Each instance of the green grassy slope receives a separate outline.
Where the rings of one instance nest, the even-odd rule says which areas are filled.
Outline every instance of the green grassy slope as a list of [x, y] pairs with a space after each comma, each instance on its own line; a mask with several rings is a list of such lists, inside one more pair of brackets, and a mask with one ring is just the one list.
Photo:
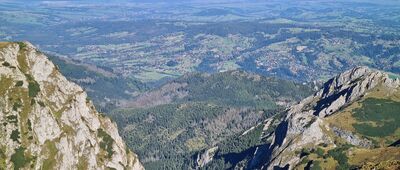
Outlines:
[[[306, 155], [298, 167], [300, 169], [312, 161], [310, 165], [324, 169], [351, 169], [355, 168], [362, 169], [372, 169], [376, 168], [380, 169], [395, 169], [400, 167], [400, 148], [396, 144], [400, 139], [400, 126], [399, 122], [400, 110], [400, 96], [399, 89], [392, 89], [382, 86], [378, 86], [364, 96], [358, 101], [351, 104], [338, 113], [324, 119], [330, 128], [334, 127], [348, 132], [361, 139], [370, 141], [372, 145], [367, 147], [351, 145], [349, 142], [333, 133], [329, 135], [337, 147], [329, 145], [316, 148], [306, 148], [314, 152]], [[318, 148], [324, 150], [320, 154], [314, 153]]]

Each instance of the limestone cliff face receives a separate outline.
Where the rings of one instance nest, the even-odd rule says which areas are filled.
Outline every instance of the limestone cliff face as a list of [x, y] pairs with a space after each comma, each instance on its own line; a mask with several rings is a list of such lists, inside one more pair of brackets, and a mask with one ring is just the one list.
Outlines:
[[136, 155], [127, 148], [118, 133], [116, 125], [107, 118], [96, 111], [93, 105], [81, 87], [67, 80], [49, 60], [29, 43], [0, 43], [0, 145], [0, 169], [24, 168], [31, 169], [106, 169], [110, 168], [119, 169], [143, 169]]
[[[390, 79], [387, 74], [369, 69], [365, 67], [358, 67], [345, 72], [333, 78], [326, 82], [320, 91], [302, 101], [298, 104], [288, 108], [286, 117], [277, 128], [272, 138], [272, 143], [267, 151], [263, 153], [255, 153], [255, 157], [252, 161], [259, 163], [259, 160], [267, 158], [264, 164], [261, 168], [272, 169], [275, 167], [284, 167], [292, 169], [302, 159], [295, 152], [304, 147], [316, 146], [319, 144], [329, 144], [334, 145], [334, 141], [328, 135], [325, 129], [329, 129], [325, 123], [324, 118], [333, 114], [367, 94], [370, 90], [379, 85], [385, 86], [389, 89], [394, 89], [398, 88], [400, 84], [398, 79], [396, 80]], [[333, 128], [329, 130], [350, 143], [362, 147], [369, 147], [370, 141], [353, 136], [351, 133]]]

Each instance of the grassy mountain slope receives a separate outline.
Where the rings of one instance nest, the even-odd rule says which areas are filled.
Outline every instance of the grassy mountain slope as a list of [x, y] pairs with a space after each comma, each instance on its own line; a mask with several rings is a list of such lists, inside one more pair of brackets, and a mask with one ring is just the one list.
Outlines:
[[[395, 169], [400, 167], [400, 149], [397, 144], [400, 139], [400, 126], [399, 122], [400, 110], [400, 88], [392, 89], [382, 86], [378, 86], [370, 92], [357, 101], [348, 106], [334, 115], [323, 119], [325, 123], [325, 127], [324, 131], [328, 134], [329, 138], [335, 142], [332, 144], [325, 144], [313, 147], [308, 147], [304, 148], [300, 151], [303, 155], [300, 162], [296, 168], [301, 169], [307, 166], [319, 169], [348, 169], [353, 168], [372, 169], [380, 166], [382, 169]], [[366, 141], [369, 144], [366, 146], [359, 146], [352, 144], [351, 140], [343, 135], [339, 131], [346, 133]], [[333, 128], [338, 130], [327, 130]]]
[[[327, 124], [331, 127], [336, 127], [372, 142], [371, 146], [366, 148], [352, 145], [342, 139], [337, 135], [330, 136], [338, 141], [336, 145], [345, 146], [343, 149], [327, 149], [327, 154], [336, 160], [335, 167], [339, 168], [358, 167], [367, 167], [370, 165], [376, 165], [393, 160], [397, 160], [397, 167], [400, 168], [400, 148], [396, 144], [400, 139], [400, 88], [392, 89], [382, 86], [378, 86], [355, 103], [353, 103], [338, 113], [333, 116], [326, 118]], [[342, 156], [342, 158], [335, 156], [336, 152]]]

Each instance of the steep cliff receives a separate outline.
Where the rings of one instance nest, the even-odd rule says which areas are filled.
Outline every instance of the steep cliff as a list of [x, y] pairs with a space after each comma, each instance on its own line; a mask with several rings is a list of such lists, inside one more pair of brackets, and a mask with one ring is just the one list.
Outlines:
[[68, 81], [65, 77], [60, 74], [57, 67], [50, 62], [45, 56], [29, 43], [0, 43], [0, 161], [0, 169], [19, 169], [23, 168], [38, 169], [143, 169], [136, 155], [129, 150], [119, 135], [116, 125], [109, 119], [96, 111], [91, 101], [87, 98], [87, 94], [77, 85]]

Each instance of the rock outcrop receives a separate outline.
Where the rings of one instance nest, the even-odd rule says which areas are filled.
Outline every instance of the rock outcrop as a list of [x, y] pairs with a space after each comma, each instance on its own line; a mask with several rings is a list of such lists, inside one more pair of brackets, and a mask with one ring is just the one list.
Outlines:
[[199, 168], [203, 167], [211, 161], [212, 161], [214, 156], [218, 150], [218, 147], [212, 147], [212, 148], [204, 150], [203, 152], [198, 153], [196, 160], [196, 165], [195, 169], [199, 169]]
[[[365, 95], [370, 90], [378, 85], [382, 85], [394, 89], [400, 86], [399, 80], [390, 79], [386, 73], [372, 70], [366, 67], [358, 67], [345, 72], [333, 78], [326, 82], [320, 91], [302, 101], [298, 104], [289, 108], [286, 117], [280, 124], [275, 131], [272, 143], [267, 152], [258, 156], [268, 157], [267, 161], [264, 162], [262, 168], [272, 169], [278, 167], [286, 167], [293, 168], [300, 160], [300, 156], [295, 156], [294, 152], [300, 148], [308, 146], [315, 146], [319, 144], [335, 144], [324, 131], [322, 127], [329, 129], [324, 122], [324, 118], [331, 115]], [[348, 132], [335, 129], [335, 134], [353, 144], [368, 148], [371, 144], [368, 140], [359, 138]]]
[[373, 144], [370, 140], [366, 139], [363, 139], [355, 135], [351, 132], [344, 130], [341, 129], [336, 127], [333, 127], [332, 129], [335, 134], [336, 135], [341, 138], [345, 140], [347, 142], [353, 145], [365, 148], [370, 148], [374, 145]]
[[111, 120], [97, 112], [81, 87], [69, 81], [61, 75], [56, 66], [44, 55], [29, 43], [0, 43], [0, 135], [0, 169], [18, 169], [22, 168], [37, 169], [143, 169], [136, 155], [129, 150], [118, 133], [117, 127]]

